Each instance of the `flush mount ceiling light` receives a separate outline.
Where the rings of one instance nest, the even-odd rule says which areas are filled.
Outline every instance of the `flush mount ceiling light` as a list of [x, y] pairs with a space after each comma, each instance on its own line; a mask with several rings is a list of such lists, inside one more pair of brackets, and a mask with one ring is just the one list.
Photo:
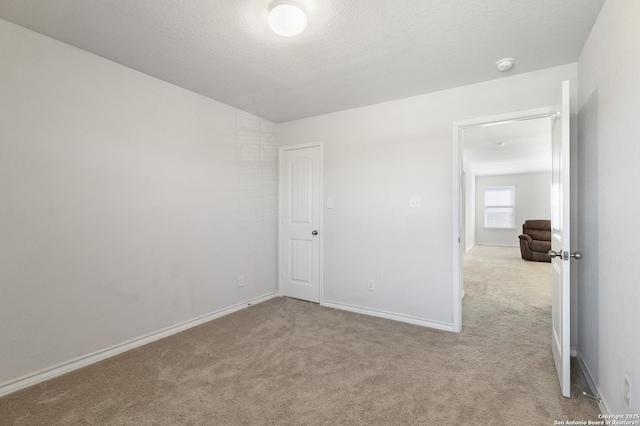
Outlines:
[[503, 72], [507, 71], [512, 68], [515, 62], [515, 58], [504, 58], [496, 62], [496, 66], [499, 71]]
[[298, 35], [306, 28], [307, 22], [307, 18], [301, 5], [294, 1], [290, 0], [284, 0], [280, 1], [275, 1], [271, 3], [268, 18], [269, 27], [277, 34], [288, 37]]

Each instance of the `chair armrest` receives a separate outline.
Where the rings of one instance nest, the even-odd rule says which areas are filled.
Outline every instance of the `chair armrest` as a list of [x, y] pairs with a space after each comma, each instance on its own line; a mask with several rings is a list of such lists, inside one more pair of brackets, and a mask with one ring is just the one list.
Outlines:
[[522, 258], [523, 259], [527, 260], [531, 260], [532, 256], [532, 253], [530, 247], [532, 240], [530, 236], [526, 234], [521, 234], [523, 235], [519, 235], [519, 239]]
[[529, 235], [525, 234], [521, 234], [523, 235], [519, 235], [519, 239], [521, 240], [525, 240], [529, 245], [532, 241], [532, 239]]

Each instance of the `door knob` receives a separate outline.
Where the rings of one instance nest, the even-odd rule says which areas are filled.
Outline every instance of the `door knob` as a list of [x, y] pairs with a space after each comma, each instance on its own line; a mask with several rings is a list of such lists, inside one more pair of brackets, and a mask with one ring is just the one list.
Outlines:
[[552, 250], [549, 250], [548, 253], [549, 257], [552, 258], [558, 257], [562, 258], [562, 252], [560, 251], [556, 252]]
[[316, 236], [317, 234], [318, 236], [318, 231], [317, 230], [313, 230], [312, 233], [312, 235]]
[[552, 250], [548, 250], [548, 256], [552, 258], [559, 257], [564, 260], [569, 260], [570, 257], [575, 259], [577, 260], [581, 260], [583, 256], [581, 252], [576, 252], [569, 254], [568, 252], [564, 252], [560, 251], [556, 252]]

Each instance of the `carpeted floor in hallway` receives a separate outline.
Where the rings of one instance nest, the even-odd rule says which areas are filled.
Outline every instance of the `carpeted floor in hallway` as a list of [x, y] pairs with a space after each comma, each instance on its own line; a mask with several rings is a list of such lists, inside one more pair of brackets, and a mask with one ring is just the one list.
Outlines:
[[477, 247], [465, 258], [464, 332], [457, 334], [331, 309], [293, 299], [277, 298], [205, 324], [10, 395], [0, 399], [0, 425], [448, 425], [553, 425], [555, 420], [596, 420], [599, 412], [595, 403], [580, 395], [587, 387], [577, 368], [573, 369], [573, 394], [571, 400], [561, 397], [550, 348], [550, 264], [521, 261], [517, 249]]

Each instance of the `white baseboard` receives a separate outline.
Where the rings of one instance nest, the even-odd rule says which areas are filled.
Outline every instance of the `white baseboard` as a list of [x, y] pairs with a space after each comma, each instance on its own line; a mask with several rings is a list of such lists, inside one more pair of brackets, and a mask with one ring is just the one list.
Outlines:
[[0, 397], [19, 390], [39, 383], [119, 354], [132, 349], [169, 336], [243, 309], [248, 307], [271, 299], [279, 295], [275, 292], [246, 301], [224, 309], [187, 321], [110, 347], [43, 369], [22, 377], [0, 384]]
[[612, 414], [608, 407], [599, 390], [597, 386], [589, 369], [585, 363], [579, 351], [577, 351], [577, 360], [580, 367], [594, 396], [600, 399], [599, 407], [603, 415], [610, 415]]
[[448, 323], [444, 323], [422, 319], [417, 317], [410, 316], [384, 311], [366, 308], [337, 302], [327, 301], [326, 300], [321, 303], [323, 306], [362, 314], [388, 319], [441, 330], [453, 332], [453, 324]]
[[573, 345], [570, 349], [570, 353], [571, 357], [577, 357], [577, 348], [574, 346]]

